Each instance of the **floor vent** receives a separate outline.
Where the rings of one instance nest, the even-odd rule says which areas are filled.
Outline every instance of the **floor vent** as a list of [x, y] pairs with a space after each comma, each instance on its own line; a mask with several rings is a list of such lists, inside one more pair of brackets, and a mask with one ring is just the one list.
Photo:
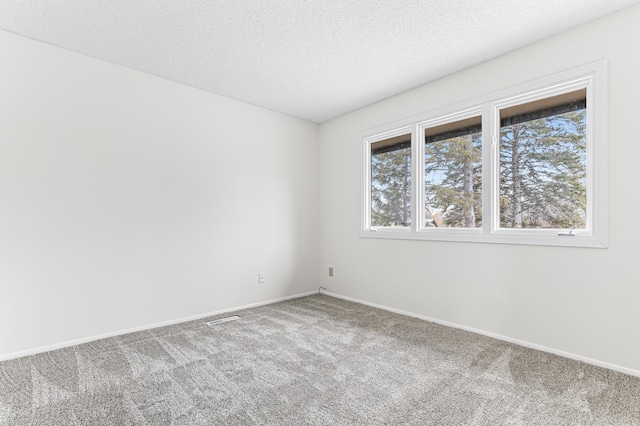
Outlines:
[[234, 321], [240, 319], [240, 316], [235, 315], [229, 317], [221, 318], [206, 322], [210, 326], [219, 324], [227, 322]]

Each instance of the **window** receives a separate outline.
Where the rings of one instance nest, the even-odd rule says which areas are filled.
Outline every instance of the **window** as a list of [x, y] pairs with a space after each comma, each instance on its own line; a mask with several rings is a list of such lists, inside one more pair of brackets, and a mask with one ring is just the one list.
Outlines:
[[424, 166], [424, 226], [442, 228], [476, 228], [482, 225], [482, 130], [481, 115], [471, 117], [441, 124], [424, 125], [420, 126], [420, 134], [424, 136]]
[[368, 141], [369, 147], [367, 159], [368, 185], [367, 189], [368, 199], [367, 223], [369, 229], [387, 228], [407, 228], [411, 226], [412, 212], [412, 138], [410, 128], [402, 128], [395, 131], [376, 136]]
[[606, 102], [606, 61], [600, 61], [519, 86], [363, 133], [363, 211], [361, 236], [368, 237], [593, 247], [606, 247], [606, 169], [607, 155]]
[[586, 88], [500, 109], [499, 158], [499, 184], [500, 228], [519, 228], [586, 229], [586, 201], [587, 197], [586, 178]]

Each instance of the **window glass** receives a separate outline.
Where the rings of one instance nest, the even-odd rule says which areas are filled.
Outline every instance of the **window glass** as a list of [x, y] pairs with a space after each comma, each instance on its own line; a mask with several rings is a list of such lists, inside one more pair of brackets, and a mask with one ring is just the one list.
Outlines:
[[607, 248], [608, 186], [607, 61], [602, 60], [455, 104], [446, 106], [361, 132], [362, 161], [361, 191], [362, 195], [360, 237], [577, 247]]
[[586, 170], [586, 88], [572, 92], [506, 108], [500, 111], [499, 190], [500, 228], [569, 228], [584, 229], [586, 225], [587, 193]]
[[371, 226], [400, 227], [411, 226], [411, 193], [412, 189], [411, 172], [411, 134], [403, 135], [380, 141], [371, 144]]
[[425, 129], [425, 153], [424, 158], [425, 196], [424, 227], [452, 227], [467, 228], [482, 227], [482, 137], [481, 116], [470, 118]]

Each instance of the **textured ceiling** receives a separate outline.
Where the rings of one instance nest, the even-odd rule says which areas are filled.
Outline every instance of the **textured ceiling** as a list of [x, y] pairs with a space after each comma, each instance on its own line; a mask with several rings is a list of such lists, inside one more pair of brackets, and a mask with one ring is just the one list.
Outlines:
[[0, 0], [0, 28], [38, 40], [225, 96], [316, 122], [321, 122], [505, 53], [580, 24], [640, 2], [633, 0], [316, 0], [111, 0], [105, 1], [69, 0]]

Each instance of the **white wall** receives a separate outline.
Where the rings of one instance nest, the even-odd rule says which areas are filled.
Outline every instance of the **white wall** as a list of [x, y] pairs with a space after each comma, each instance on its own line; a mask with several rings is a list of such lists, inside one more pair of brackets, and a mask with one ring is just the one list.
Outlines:
[[[323, 285], [331, 292], [539, 345], [640, 372], [640, 342], [636, 325], [640, 324], [640, 278], [636, 267], [640, 252], [640, 230], [635, 224], [640, 205], [636, 159], [640, 157], [636, 112], [640, 91], [636, 40], [640, 39], [640, 7], [635, 7], [323, 124], [318, 137], [316, 125], [197, 90], [0, 31], [0, 359], [55, 344], [305, 292]], [[609, 134], [609, 249], [588, 249], [365, 239], [358, 238], [360, 208], [359, 131], [603, 58], [609, 58], [610, 129]], [[257, 272], [267, 273], [265, 285], [257, 285]], [[336, 267], [333, 279], [326, 275], [328, 265]]]
[[[319, 283], [334, 293], [522, 341], [640, 374], [640, 342], [638, 328], [640, 321], [640, 230], [637, 217], [640, 207], [638, 168], [640, 153], [637, 104], [640, 97], [640, 65], [636, 42], [640, 39], [640, 7], [635, 7], [533, 45], [323, 124], [320, 128], [319, 166], [320, 232]], [[360, 222], [360, 157], [358, 132], [597, 60], [609, 59], [609, 249], [594, 249], [372, 239], [358, 237]], [[335, 267], [335, 277], [327, 277], [328, 265]]]
[[[317, 125], [312, 124], [0, 31], [0, 359], [46, 346], [310, 291], [317, 288]], [[257, 284], [257, 272], [266, 272], [266, 284]]]

